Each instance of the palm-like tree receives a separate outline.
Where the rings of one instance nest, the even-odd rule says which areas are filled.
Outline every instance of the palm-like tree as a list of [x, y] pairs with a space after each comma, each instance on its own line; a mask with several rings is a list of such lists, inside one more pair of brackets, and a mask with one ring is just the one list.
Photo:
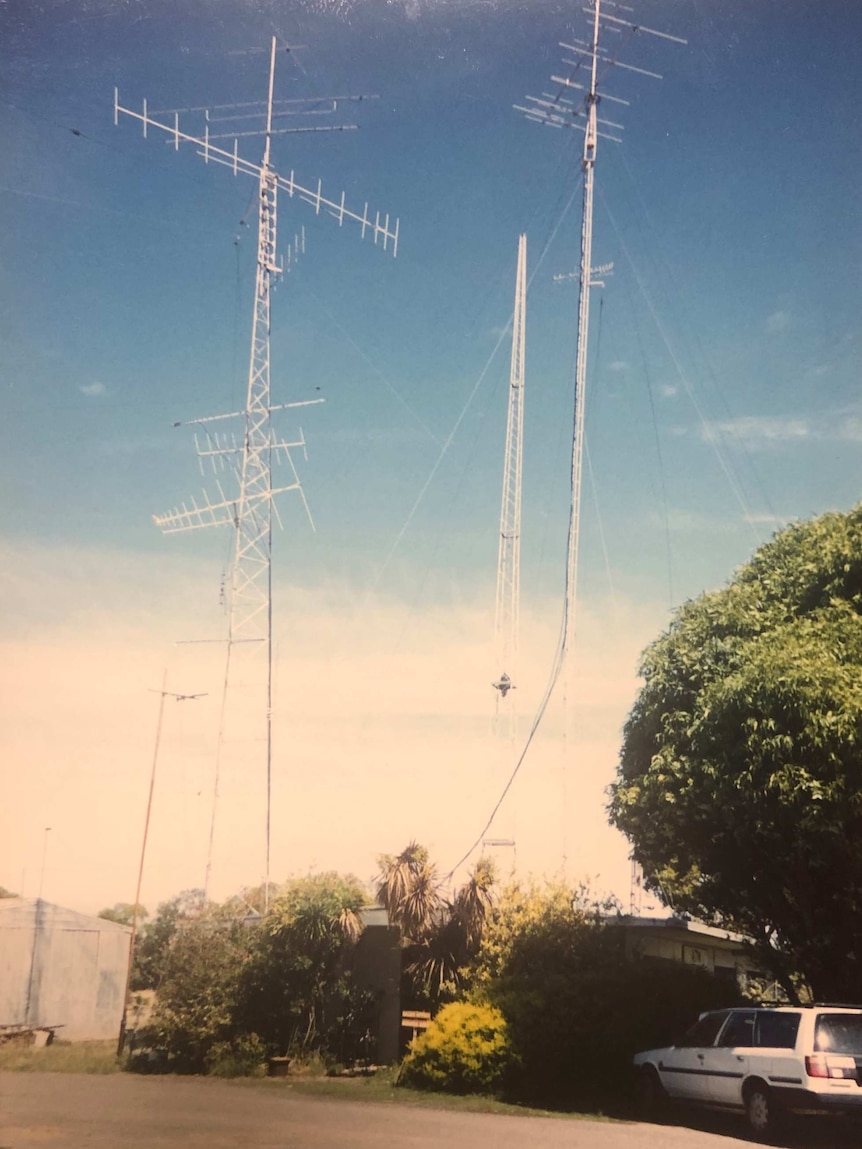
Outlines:
[[399, 855], [383, 855], [378, 859], [380, 868], [377, 893], [380, 903], [387, 909], [391, 922], [401, 928], [403, 950], [403, 970], [414, 993], [435, 1003], [458, 990], [465, 966], [478, 951], [487, 912], [491, 904], [494, 879], [493, 864], [487, 859], [480, 859], [467, 882], [449, 900], [444, 897], [436, 867], [430, 860], [427, 849], [413, 841]]
[[487, 858], [479, 858], [468, 880], [456, 893], [453, 905], [454, 914], [463, 932], [469, 958], [475, 957], [481, 943], [485, 922], [493, 901], [493, 888], [496, 876], [493, 862]]
[[426, 848], [412, 841], [399, 855], [381, 855], [378, 860], [380, 871], [377, 889], [379, 903], [386, 908], [391, 923], [399, 926], [406, 942], [417, 941], [435, 925], [445, 904], [440, 891], [440, 883], [435, 865], [431, 862]]

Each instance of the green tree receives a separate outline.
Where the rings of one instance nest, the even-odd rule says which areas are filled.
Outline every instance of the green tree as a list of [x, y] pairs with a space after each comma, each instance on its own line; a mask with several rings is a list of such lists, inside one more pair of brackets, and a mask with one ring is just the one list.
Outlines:
[[763, 959], [793, 997], [792, 970], [803, 974], [817, 999], [860, 1000], [862, 988], [862, 506], [846, 514], [831, 513], [784, 530], [763, 546], [726, 587], [682, 606], [668, 630], [646, 650], [640, 665], [644, 683], [626, 724], [617, 781], [611, 789], [610, 818], [629, 838], [648, 885], [675, 909], [742, 931], [755, 939]]
[[3, 899], [17, 897], [19, 896], [15, 893], [8, 890], [4, 887], [0, 886], [0, 899]]
[[[135, 911], [134, 904], [120, 902], [111, 907], [103, 909], [98, 913], [97, 917], [122, 925], [132, 925]], [[145, 907], [138, 905], [138, 919], [139, 923], [148, 917], [148, 913]]]
[[172, 942], [181, 924], [199, 917], [206, 909], [203, 892], [199, 889], [191, 889], [182, 892], [166, 902], [160, 903], [155, 917], [146, 923], [137, 941], [131, 981], [131, 988], [135, 991], [158, 988], [165, 973], [165, 966]]
[[285, 882], [260, 923], [252, 929], [249, 956], [242, 973], [237, 999], [236, 1022], [242, 1031], [258, 1033], [272, 1053], [303, 1052], [325, 1048], [339, 1027], [339, 1022], [356, 1007], [346, 960], [347, 949], [362, 933], [360, 912], [367, 899], [359, 880], [334, 873], [324, 873]]
[[244, 1033], [236, 1022], [235, 1007], [240, 991], [241, 977], [248, 960], [250, 938], [247, 929], [237, 922], [231, 922], [214, 911], [200, 916], [179, 921], [161, 957], [156, 1002], [151, 1026], [156, 1045], [170, 1057], [176, 1068], [188, 1072], [202, 1072], [212, 1063], [213, 1055], [231, 1047]]

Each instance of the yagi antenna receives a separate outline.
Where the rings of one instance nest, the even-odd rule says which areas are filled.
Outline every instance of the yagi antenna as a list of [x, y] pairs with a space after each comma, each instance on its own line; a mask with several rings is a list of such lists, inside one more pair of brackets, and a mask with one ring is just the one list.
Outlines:
[[[145, 139], [153, 131], [176, 150], [189, 144], [202, 159], [256, 179], [258, 187], [258, 250], [246, 406], [242, 411], [204, 417], [191, 421], [201, 429], [195, 440], [200, 466], [213, 468], [216, 493], [212, 498], [206, 491], [153, 519], [165, 534], [222, 526], [234, 529], [226, 660], [217, 748], [205, 891], [209, 886], [232, 650], [239, 642], [266, 653], [266, 901], [270, 874], [272, 747], [272, 526], [281, 524], [275, 497], [297, 490], [313, 529], [313, 523], [291, 452], [306, 449], [303, 433], [290, 440], [280, 437], [271, 426], [272, 412], [289, 407], [319, 403], [322, 399], [272, 406], [270, 388], [270, 307], [272, 288], [284, 271], [284, 261], [277, 255], [277, 205], [280, 192], [334, 218], [341, 227], [345, 222], [358, 225], [361, 234], [397, 257], [399, 221], [363, 205], [361, 210], [347, 206], [345, 192], [334, 198], [324, 193], [321, 181], [307, 184], [276, 170], [271, 159], [272, 137], [291, 133], [354, 130], [357, 125], [328, 125], [297, 122], [297, 126], [281, 126], [284, 118], [332, 115], [341, 103], [372, 98], [331, 96], [305, 100], [275, 100], [274, 93], [277, 41], [271, 41], [267, 100], [151, 112], [145, 98], [140, 112], [123, 106], [114, 90], [114, 123], [121, 114], [141, 123]], [[240, 154], [239, 139], [263, 136], [263, 159], [257, 163]], [[288, 250], [288, 269], [305, 246], [304, 227]], [[242, 430], [232, 434], [210, 425], [233, 419], [240, 419]], [[287, 469], [287, 482], [273, 486], [272, 466], [280, 463]], [[186, 130], [186, 116], [202, 117], [202, 130]], [[228, 133], [221, 130], [229, 122], [242, 128]], [[220, 476], [230, 480], [226, 492]], [[232, 138], [232, 147], [221, 142]]]

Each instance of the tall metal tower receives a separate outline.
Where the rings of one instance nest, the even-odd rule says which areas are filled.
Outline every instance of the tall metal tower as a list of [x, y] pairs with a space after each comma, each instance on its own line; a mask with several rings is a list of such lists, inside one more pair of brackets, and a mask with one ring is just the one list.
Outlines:
[[519, 239], [514, 310], [507, 422], [499, 535], [495, 621], [496, 652], [501, 670], [499, 679], [492, 684], [496, 690], [495, 707], [498, 734], [513, 742], [517, 734], [517, 714], [516, 697], [511, 693], [517, 687], [520, 588], [521, 497], [522, 489], [524, 376], [525, 370], [526, 271], [527, 237], [521, 233]]
[[[522, 233], [519, 237], [512, 338], [512, 343], [498, 551], [495, 621], [496, 655], [501, 671], [498, 679], [492, 684], [495, 690], [495, 735], [502, 750], [507, 776], [516, 756], [518, 729], [517, 689], [520, 597], [520, 565], [524, 390], [525, 368], [527, 235]], [[501, 839], [486, 840], [487, 845], [515, 847], [513, 817], [502, 827], [508, 836]]]
[[[604, 91], [603, 82], [610, 70], [616, 68], [661, 80], [661, 74], [622, 62], [618, 57], [634, 36], [642, 33], [685, 46], [687, 40], [638, 24], [631, 18], [632, 8], [615, 0], [588, 0], [584, 7], [589, 23], [589, 38], [559, 45], [572, 56], [563, 60], [570, 70], [567, 76], [551, 75], [557, 91], [544, 93], [541, 97], [526, 96], [528, 106], [514, 106], [530, 120], [554, 128], [571, 128], [584, 133], [582, 158], [583, 194], [579, 273], [579, 287], [569, 522], [567, 543], [566, 596], [562, 643], [566, 682], [573, 682], [573, 658], [576, 621], [580, 538], [591, 287], [602, 285], [596, 276], [609, 267], [594, 268], [592, 258], [595, 167], [599, 137], [621, 144], [621, 137], [608, 131], [621, 132], [624, 125], [599, 115], [599, 106], [602, 101], [628, 107], [629, 101]], [[571, 721], [571, 700], [566, 689], [566, 725]], [[613, 45], [612, 51], [599, 42], [604, 34]], [[606, 9], [625, 14], [613, 16]]]
[[[205, 490], [200, 506], [194, 498], [168, 513], [153, 518], [165, 534], [225, 525], [235, 531], [231, 569], [228, 632], [205, 886], [209, 888], [229, 686], [233, 680], [232, 656], [238, 644], [248, 644], [263, 665], [266, 810], [265, 829], [265, 898], [269, 898], [272, 814], [272, 732], [273, 672], [272, 625], [272, 541], [273, 513], [281, 526], [275, 496], [297, 489], [308, 512], [291, 451], [305, 446], [302, 433], [293, 441], [284, 440], [271, 426], [272, 413], [319, 400], [272, 405], [270, 387], [271, 292], [283, 269], [277, 253], [277, 207], [279, 190], [310, 205], [318, 215], [323, 207], [342, 226], [346, 220], [360, 224], [362, 238], [369, 233], [396, 256], [399, 224], [376, 212], [372, 220], [366, 203], [361, 214], [346, 208], [344, 192], [338, 201], [324, 197], [320, 180], [314, 190], [278, 173], [271, 161], [272, 136], [291, 133], [355, 129], [355, 125], [281, 127], [273, 124], [284, 117], [335, 112], [342, 101], [364, 97], [330, 97], [312, 100], [274, 100], [276, 37], [271, 42], [268, 94], [266, 102], [220, 105], [212, 109], [180, 109], [150, 113], [145, 99], [140, 113], [121, 106], [116, 88], [114, 100], [115, 125], [121, 113], [142, 123], [145, 138], [151, 128], [166, 134], [178, 151], [181, 144], [191, 144], [206, 163], [218, 163], [258, 179], [258, 235], [256, 276], [246, 403], [243, 410], [191, 421], [204, 426], [202, 442], [195, 438], [201, 467], [206, 459], [215, 472], [226, 471], [232, 475], [236, 493], [226, 493], [217, 478], [218, 497], [212, 501]], [[259, 165], [240, 157], [238, 147], [239, 136], [264, 136], [263, 158]], [[204, 114], [204, 134], [190, 134], [180, 130], [180, 112]], [[240, 419], [242, 432], [228, 435], [209, 428], [212, 423]], [[288, 482], [273, 486], [273, 463], [286, 466]], [[211, 133], [209, 127], [242, 120], [242, 130]], [[217, 141], [233, 138], [232, 151]]]

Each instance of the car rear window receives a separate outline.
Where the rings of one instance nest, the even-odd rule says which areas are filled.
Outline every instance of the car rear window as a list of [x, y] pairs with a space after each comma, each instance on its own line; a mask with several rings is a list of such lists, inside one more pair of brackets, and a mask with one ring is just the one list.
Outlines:
[[834, 1052], [844, 1054], [862, 1054], [862, 1014], [820, 1014], [817, 1019], [815, 1034], [815, 1050], [819, 1052]]
[[799, 1014], [792, 1013], [764, 1012], [757, 1014], [755, 1031], [754, 1044], [759, 1047], [791, 1049], [795, 1047], [800, 1020]]

